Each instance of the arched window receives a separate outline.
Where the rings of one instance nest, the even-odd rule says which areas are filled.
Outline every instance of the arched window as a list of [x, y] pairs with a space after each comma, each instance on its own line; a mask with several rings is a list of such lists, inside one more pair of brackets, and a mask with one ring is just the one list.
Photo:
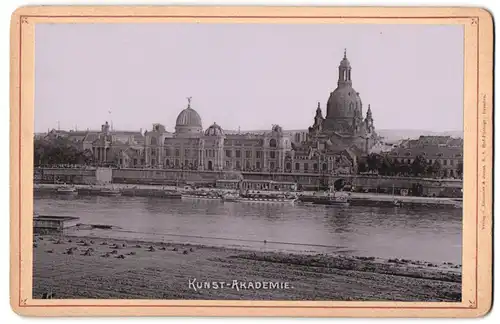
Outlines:
[[276, 159], [276, 154], [275, 153], [277, 152], [273, 151], [270, 151], [270, 158], [274, 159], [275, 157]]
[[269, 146], [272, 147], [277, 147], [277, 143], [276, 139], [271, 139], [269, 143]]
[[291, 170], [291, 163], [287, 162], [289, 163], [286, 163], [286, 170]]

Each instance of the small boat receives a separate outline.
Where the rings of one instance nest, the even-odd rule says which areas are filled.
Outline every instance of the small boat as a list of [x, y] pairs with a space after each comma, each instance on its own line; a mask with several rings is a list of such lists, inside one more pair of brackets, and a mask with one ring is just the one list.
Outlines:
[[228, 193], [224, 195], [223, 196], [222, 198], [224, 202], [237, 202], [241, 195], [232, 193]]
[[101, 195], [106, 196], [121, 196], [121, 191], [119, 189], [111, 188], [104, 188], [99, 191], [100, 196]]
[[173, 190], [163, 190], [161, 196], [161, 197], [165, 198], [174, 199], [182, 199], [182, 195], [180, 192]]
[[78, 194], [78, 190], [77, 192], [76, 188], [67, 186], [63, 186], [56, 189], [58, 194], [67, 195], [73, 195]]
[[212, 192], [198, 191], [193, 191], [191, 192], [187, 192], [182, 194], [182, 199], [190, 199], [215, 200], [221, 200], [222, 198], [220, 194]]
[[326, 194], [314, 195], [301, 195], [298, 199], [302, 204], [309, 205], [343, 205], [345, 206], [350, 204], [350, 199], [349, 195], [339, 195], [334, 192], [330, 192]]
[[317, 197], [317, 198], [313, 203], [313, 204], [320, 205], [333, 205], [348, 206], [350, 203], [349, 197], [345, 196], [326, 195], [326, 196]]
[[257, 193], [242, 193], [235, 201], [242, 202], [268, 203], [293, 203], [298, 199], [291, 195], [280, 194], [270, 193], [263, 193], [259, 192]]

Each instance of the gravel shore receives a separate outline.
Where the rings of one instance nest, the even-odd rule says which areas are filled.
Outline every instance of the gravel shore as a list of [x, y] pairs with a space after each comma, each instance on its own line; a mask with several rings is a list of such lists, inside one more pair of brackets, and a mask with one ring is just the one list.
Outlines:
[[301, 255], [273, 252], [252, 252], [234, 249], [196, 245], [136, 241], [93, 237], [71, 237], [37, 236], [34, 241], [33, 298], [41, 298], [44, 293], [52, 292], [55, 298], [140, 299], [206, 299], [235, 300], [313, 300], [432, 301], [461, 301], [461, 269], [459, 265], [445, 264], [433, 264], [425, 262], [395, 259], [385, 260], [367, 257], [354, 257], [330, 255]]

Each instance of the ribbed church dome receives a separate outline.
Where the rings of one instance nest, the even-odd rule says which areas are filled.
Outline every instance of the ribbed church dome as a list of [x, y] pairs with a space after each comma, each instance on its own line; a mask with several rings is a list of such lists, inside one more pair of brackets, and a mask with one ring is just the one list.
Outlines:
[[175, 129], [176, 134], [195, 134], [202, 133], [202, 123], [200, 115], [193, 109], [191, 107], [188, 103], [188, 107], [180, 112], [176, 120], [176, 124]]
[[195, 110], [190, 107], [188, 107], [180, 112], [177, 118], [176, 123], [176, 127], [179, 126], [195, 126], [202, 127], [201, 117], [199, 115]]
[[339, 87], [332, 92], [328, 100], [327, 107], [327, 118], [335, 117], [344, 118], [351, 118], [357, 115], [362, 116], [362, 102], [358, 92], [351, 87], [346, 85], [347, 86]]

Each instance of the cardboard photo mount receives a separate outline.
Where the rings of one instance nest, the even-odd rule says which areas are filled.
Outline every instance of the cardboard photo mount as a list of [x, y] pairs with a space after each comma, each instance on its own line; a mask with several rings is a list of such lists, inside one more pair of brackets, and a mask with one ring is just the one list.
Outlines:
[[[17, 314], [29, 316], [278, 316], [303, 317], [479, 317], [489, 312], [492, 302], [492, 209], [493, 125], [493, 25], [491, 13], [482, 8], [408, 7], [249, 7], [177, 6], [173, 7], [155, 6], [128, 7], [110, 6], [33, 6], [20, 8], [13, 13], [11, 23], [11, 136], [10, 140], [11, 172], [11, 235], [10, 282], [11, 306]], [[368, 24], [451, 24], [464, 26], [464, 177], [462, 302], [409, 302], [273, 301], [148, 300], [32, 299], [33, 187], [34, 82], [34, 42], [36, 23], [152, 23], [220, 23]]]

